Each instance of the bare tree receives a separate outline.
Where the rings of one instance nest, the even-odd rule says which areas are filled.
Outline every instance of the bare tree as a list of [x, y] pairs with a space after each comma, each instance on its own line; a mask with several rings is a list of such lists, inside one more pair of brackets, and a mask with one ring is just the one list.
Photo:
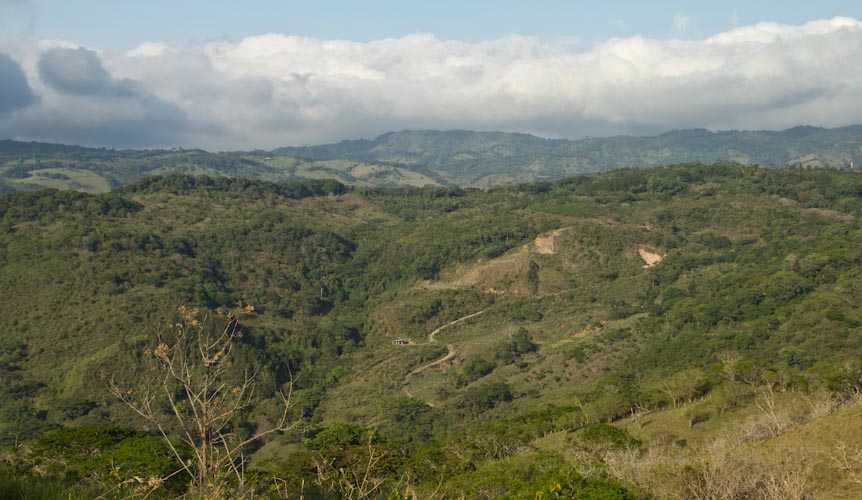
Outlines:
[[858, 485], [862, 485], [862, 448], [850, 448], [845, 442], [840, 442], [836, 447], [835, 452], [832, 457], [835, 465], [849, 481]]
[[731, 351], [724, 351], [719, 356], [719, 360], [722, 364], [722, 371], [729, 381], [734, 381], [737, 379], [737, 370], [740, 359], [740, 357], [738, 353]]
[[778, 404], [772, 385], [765, 385], [762, 390], [760, 396], [755, 402], [755, 406], [759, 409], [764, 420], [772, 437], [776, 436], [784, 432], [793, 425], [792, 419], [790, 418], [789, 413], [785, 408], [781, 408]]
[[[201, 314], [197, 308], [179, 307], [179, 320], [156, 334], [155, 348], [144, 351], [147, 364], [145, 383], [136, 389], [120, 387], [112, 378], [109, 385], [113, 394], [162, 435], [190, 478], [193, 489], [206, 498], [239, 497], [245, 488], [244, 479], [245, 458], [243, 452], [251, 443], [271, 433], [288, 430], [291, 426], [287, 420], [293, 381], [287, 384], [287, 392], [278, 392], [283, 408], [280, 417], [268, 427], [241, 438], [235, 431], [236, 420], [252, 402], [255, 384], [254, 373], [239, 370], [234, 366], [232, 353], [242, 335], [238, 321], [239, 315], [253, 313], [254, 307], [241, 305], [232, 311], [217, 310], [216, 315]], [[187, 446], [191, 453], [191, 459], [187, 460], [175, 439]], [[238, 487], [232, 491], [227, 487], [229, 478], [235, 480]], [[216, 325], [216, 319], [225, 324], [222, 328]]]
[[784, 458], [773, 463], [763, 465], [760, 475], [761, 497], [765, 500], [805, 500], [811, 497], [812, 491], [810, 477], [817, 460], [817, 454], [809, 450], [802, 451], [792, 450], [785, 454]]
[[752, 474], [749, 465], [735, 457], [735, 452], [725, 440], [717, 440], [699, 456], [698, 456], [689, 468], [684, 471], [683, 478], [686, 493], [684, 497], [699, 500], [739, 500], [757, 498], [756, 492], [757, 480], [756, 475]]

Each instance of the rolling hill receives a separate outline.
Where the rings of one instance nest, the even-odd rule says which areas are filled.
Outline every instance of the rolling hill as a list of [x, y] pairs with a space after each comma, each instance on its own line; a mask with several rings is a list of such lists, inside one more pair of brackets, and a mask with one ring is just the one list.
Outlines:
[[554, 140], [516, 133], [460, 131], [413, 131], [391, 132], [370, 140], [355, 140], [320, 146], [279, 148], [270, 152], [261, 151], [212, 153], [200, 150], [147, 150], [143, 151], [98, 149], [30, 142], [0, 141], [0, 192], [53, 188], [102, 193], [145, 176], [178, 173], [194, 175], [239, 177], [278, 182], [331, 178], [349, 185], [364, 187], [412, 187], [439, 186], [484, 188], [511, 183], [543, 181], [622, 168], [641, 168], [695, 161], [710, 163], [724, 161], [782, 167], [790, 165], [820, 168], [845, 168], [862, 158], [862, 125], [832, 129], [797, 127], [780, 132], [681, 130], [650, 137], [625, 136], [576, 140]]
[[4, 382], [0, 396], [0, 440], [17, 450], [3, 461], [23, 478], [47, 469], [69, 489], [77, 476], [110, 487], [110, 472], [69, 472], [76, 464], [47, 444], [109, 424], [151, 431], [109, 391], [109, 380], [137, 381], [146, 373], [159, 331], [176, 321], [181, 304], [207, 311], [243, 306], [242, 337], [230, 360], [239, 372], [256, 374], [254, 406], [234, 421], [235, 433], [243, 436], [270, 423], [278, 407], [274, 391], [291, 386], [296, 403], [289, 414], [296, 427], [276, 438], [254, 444], [247, 472], [272, 498], [325, 498], [354, 496], [362, 477], [371, 478], [379, 498], [411, 491], [415, 497], [520, 498], [554, 493], [587, 498], [678, 498], [735, 489], [737, 498], [766, 498], [770, 484], [786, 499], [795, 487], [802, 497], [855, 498], [862, 494], [862, 439], [848, 430], [862, 424], [862, 412], [854, 399], [862, 386], [862, 307], [862, 174], [832, 170], [768, 169], [729, 163], [633, 169], [490, 189], [349, 187], [331, 180], [288, 183], [177, 174], [144, 178], [105, 194], [48, 190], [0, 195], [0, 283], [6, 326], [0, 350]]
[[769, 166], [797, 165], [836, 168], [846, 168], [851, 158], [862, 158], [862, 125], [833, 129], [798, 127], [779, 132], [763, 131], [735, 131], [713, 132], [700, 129], [671, 131], [651, 138], [626, 136], [575, 140], [550, 140], [529, 135], [496, 132], [450, 131], [408, 131], [387, 133], [373, 140], [344, 141], [337, 144], [308, 147], [275, 149], [274, 153], [313, 159], [336, 159], [375, 162], [394, 162], [407, 165], [420, 165], [437, 173], [450, 183], [461, 186], [486, 187], [505, 183], [557, 179], [573, 175], [623, 168], [639, 168], [695, 161], [707, 162], [728, 161]]

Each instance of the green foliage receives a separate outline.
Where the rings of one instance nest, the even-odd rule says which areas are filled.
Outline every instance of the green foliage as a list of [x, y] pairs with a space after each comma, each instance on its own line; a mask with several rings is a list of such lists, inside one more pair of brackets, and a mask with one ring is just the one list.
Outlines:
[[[79, 482], [71, 482], [56, 478], [4, 469], [0, 469], [0, 498], [12, 500], [90, 500], [94, 498], [103, 498], [107, 500], [119, 500], [142, 494], [131, 487], [116, 487], [108, 488], [102, 485], [96, 485]], [[168, 498], [157, 491], [148, 497], [153, 499]]]
[[[58, 429], [42, 435], [34, 442], [34, 452], [43, 456], [62, 461], [62, 469], [66, 480], [76, 480], [88, 478], [98, 478], [108, 482], [113, 481], [121, 482], [136, 477], [168, 478], [182, 469], [182, 465], [162, 437], [149, 435], [136, 431], [115, 426], [108, 427], [90, 427]], [[186, 478], [181, 476], [169, 478], [167, 484], [168, 488], [176, 490], [183, 488]], [[187, 449], [175, 443], [175, 447], [184, 454], [190, 453]]]
[[[594, 478], [582, 478], [578, 476], [569, 476], [555, 482], [537, 491], [534, 496], [536, 500], [574, 498], [588, 500], [636, 500], [641, 497], [628, 489], [617, 481], [613, 480]], [[517, 498], [512, 495], [503, 498]]]
[[[371, 447], [388, 458], [380, 473], [389, 481], [415, 473], [422, 485], [462, 486], [460, 476], [521, 455], [541, 437], [630, 416], [638, 408], [652, 410], [707, 398], [680, 411], [683, 418], [708, 415], [709, 427], [752, 399], [754, 387], [765, 384], [787, 390], [826, 386], [843, 398], [860, 391], [862, 271], [861, 176], [852, 172], [764, 169], [731, 164], [691, 164], [489, 189], [350, 189], [331, 183], [278, 184], [260, 181], [174, 176], [147, 179], [107, 196], [51, 191], [0, 196], [0, 288], [15, 291], [0, 298], [8, 319], [0, 351], [0, 440], [10, 445], [61, 427], [133, 422], [106, 394], [102, 373], [122, 378], [139, 376], [148, 334], [170, 321], [177, 302], [211, 308], [255, 304], [233, 356], [238, 372], [256, 375], [255, 411], [240, 416], [233, 431], [245, 436], [272, 421], [278, 401], [266, 398], [295, 379], [293, 419], [301, 430], [266, 444], [260, 453], [292, 454], [300, 435], [309, 436], [297, 460], [297, 485], [315, 478], [314, 462], [332, 449], [337, 463], [349, 468], [369, 457], [369, 425], [376, 431]], [[446, 355], [449, 344], [455, 353], [454, 388], [438, 365], [411, 375], [411, 371]], [[536, 254], [533, 239], [557, 229], [552, 253]], [[525, 491], [528, 498], [557, 484], [538, 473]], [[640, 249], [661, 255], [662, 261], [645, 268]], [[393, 338], [412, 338], [412, 346], [391, 346]], [[610, 435], [603, 438], [612, 443], [626, 439]], [[427, 334], [445, 326], [432, 341]]]
[[699, 403], [686, 408], [685, 415], [690, 427], [700, 423], [705, 422], [713, 416], [712, 406], [704, 403]]
[[96, 217], [117, 217], [130, 215], [139, 210], [141, 206], [129, 200], [115, 194], [93, 196], [74, 191], [66, 191], [48, 190], [35, 192], [15, 193], [0, 197], [0, 218], [18, 222], [27, 221], [39, 221], [46, 223], [59, 219], [65, 219], [90, 220]]
[[493, 310], [495, 314], [497, 314], [510, 321], [517, 322], [524, 322], [529, 321], [534, 322], [539, 321], [543, 318], [543, 314], [535, 301], [531, 300], [517, 301], [508, 302], [495, 306]]
[[467, 388], [461, 398], [458, 406], [468, 411], [478, 412], [493, 408], [499, 404], [506, 402], [511, 401], [513, 397], [510, 388], [507, 383], [499, 382], [486, 383], [488, 384], [474, 385]]
[[533, 498], [537, 499], [570, 498], [597, 500], [634, 500], [639, 497], [616, 481], [597, 478], [585, 478], [558, 456], [547, 454], [532, 454], [530, 455], [489, 462], [475, 471], [457, 477], [447, 485], [444, 495], [449, 496], [463, 495], [468, 498], [495, 498], [516, 499]]
[[580, 439], [585, 443], [591, 446], [621, 449], [630, 449], [639, 447], [642, 443], [633, 437], [624, 429], [603, 423], [587, 425], [580, 433]]
[[166, 176], [153, 176], [144, 178], [118, 190], [121, 193], [149, 194], [158, 193], [184, 194], [214, 192], [226, 193], [233, 197], [250, 197], [276, 196], [288, 199], [296, 199], [319, 196], [344, 194], [347, 190], [346, 186], [336, 181], [329, 179], [282, 183], [264, 182], [240, 178], [198, 176], [196, 177], [176, 173]]
[[837, 367], [833, 365], [825, 366], [815, 366], [814, 370], [820, 373], [825, 380], [829, 389], [843, 395], [855, 394], [862, 393], [862, 366], [857, 362], [853, 362], [841, 367]]
[[517, 362], [523, 355], [538, 351], [538, 345], [532, 341], [528, 331], [526, 329], [520, 328], [516, 333], [509, 338], [498, 342], [494, 354], [495, 359], [505, 364], [509, 364]]
[[484, 377], [492, 372], [497, 365], [493, 362], [480, 357], [475, 357], [466, 361], [460, 370], [450, 372], [450, 378], [456, 387], [464, 387]]
[[374, 431], [356, 424], [338, 423], [324, 429], [311, 438], [304, 439], [303, 444], [307, 449], [314, 450], [337, 449], [345, 449], [346, 447], [365, 444], [374, 439]]
[[389, 420], [390, 424], [385, 427], [387, 436], [394, 440], [402, 439], [408, 436], [420, 440], [427, 439], [430, 426], [432, 422], [433, 414], [432, 408], [424, 401], [411, 397], [396, 396], [384, 400], [381, 406], [383, 416]]
[[540, 266], [535, 261], [531, 260], [529, 264], [529, 268], [526, 274], [526, 280], [531, 292], [535, 294], [538, 290], [539, 282], [539, 274]]

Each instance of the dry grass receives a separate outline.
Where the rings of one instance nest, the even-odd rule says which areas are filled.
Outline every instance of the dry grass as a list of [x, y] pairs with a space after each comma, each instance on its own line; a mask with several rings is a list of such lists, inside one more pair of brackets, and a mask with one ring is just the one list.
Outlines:
[[572, 445], [572, 432], [553, 433], [533, 441], [532, 445], [538, 449], [557, 452], [578, 464], [584, 474], [596, 474], [601, 471], [650, 491], [658, 498], [736, 499], [751, 498], [766, 500], [803, 499], [829, 499], [846, 500], [862, 498], [862, 436], [857, 432], [862, 424], [862, 405], [853, 402], [836, 409], [834, 400], [822, 393], [804, 395], [796, 393], [773, 395], [774, 405], [770, 405], [768, 392], [763, 392], [744, 407], [690, 427], [684, 418], [688, 405], [650, 413], [643, 422], [628, 419], [615, 423], [646, 443], [645, 447], [637, 450], [605, 450], [598, 454]]

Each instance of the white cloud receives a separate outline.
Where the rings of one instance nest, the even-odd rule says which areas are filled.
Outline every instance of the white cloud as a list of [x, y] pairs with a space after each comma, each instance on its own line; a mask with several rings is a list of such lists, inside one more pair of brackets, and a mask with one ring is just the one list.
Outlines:
[[159, 57], [165, 54], [169, 49], [168, 45], [161, 43], [147, 42], [140, 45], [134, 49], [127, 52], [125, 55], [129, 57]]
[[[844, 17], [795, 25], [768, 23], [740, 27], [702, 40], [657, 40], [640, 37], [615, 38], [593, 47], [583, 47], [574, 39], [544, 41], [516, 35], [477, 43], [441, 40], [425, 33], [368, 42], [322, 40], [275, 34], [186, 46], [148, 43], [126, 53], [96, 52], [111, 82], [123, 82], [150, 99], [126, 103], [125, 113], [134, 113], [137, 105], [147, 110], [134, 125], [144, 127], [149, 116], [162, 133], [140, 137], [163, 141], [173, 138], [163, 127], [177, 123], [174, 143], [215, 149], [265, 148], [372, 136], [390, 130], [409, 128], [458, 128], [521, 131], [556, 137], [656, 132], [684, 127], [777, 129], [802, 124], [838, 126], [861, 121], [862, 92], [854, 62], [862, 59], [862, 22]], [[29, 110], [28, 128], [0, 118], [0, 131], [24, 131], [39, 140], [38, 115], [50, 122], [50, 113], [59, 113], [65, 99], [75, 103], [75, 110], [93, 109], [92, 116], [105, 120], [102, 127], [92, 127], [89, 143], [111, 145], [95, 133], [108, 127], [116, 112], [108, 112], [118, 97], [64, 96], [41, 80], [36, 61], [45, 52], [64, 44], [51, 43], [30, 50], [7, 50], [24, 68], [34, 90], [49, 97]], [[54, 126], [51, 138], [57, 140], [62, 131]], [[158, 103], [159, 114], [147, 104]], [[127, 124], [133, 117], [122, 115]]]

